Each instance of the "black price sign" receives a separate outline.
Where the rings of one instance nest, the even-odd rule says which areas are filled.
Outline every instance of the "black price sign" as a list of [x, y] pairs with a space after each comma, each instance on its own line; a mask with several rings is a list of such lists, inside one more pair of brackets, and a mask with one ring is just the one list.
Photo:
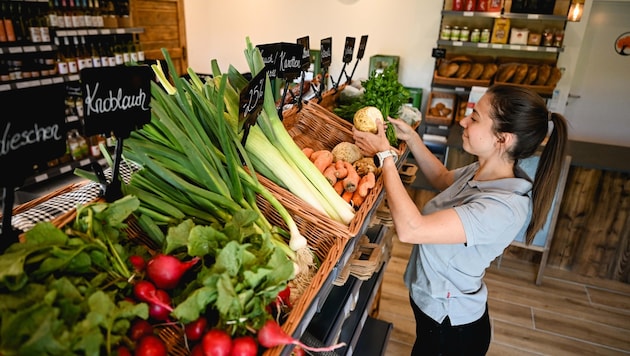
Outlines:
[[361, 36], [359, 47], [357, 54], [357, 59], [362, 59], [364, 55], [366, 47], [368, 36], [366, 35], [362, 35], [364, 36]]
[[327, 68], [331, 65], [332, 61], [332, 39], [333, 38], [329, 37], [321, 40], [320, 55], [320, 64], [321, 68]]
[[445, 58], [446, 56], [446, 49], [442, 48], [433, 48], [432, 51], [432, 57], [437, 58]]
[[264, 101], [265, 86], [267, 71], [262, 69], [248, 84], [240, 93], [239, 106], [239, 122], [244, 120], [246, 129], [250, 126], [255, 124], [259, 114], [262, 110]]
[[290, 80], [297, 78], [301, 72], [301, 65], [303, 53], [303, 47], [296, 43], [290, 43], [282, 42], [280, 43], [266, 44], [257, 46], [260, 51], [269, 74], [270, 79], [279, 78]]
[[0, 166], [4, 172], [0, 176], [0, 182], [2, 186], [17, 186], [22, 184], [25, 178], [32, 174], [34, 165], [44, 163], [52, 159], [62, 156], [66, 150], [66, 138], [67, 126], [65, 122], [65, 104], [66, 90], [64, 84], [56, 84], [29, 88], [0, 92], [0, 104], [4, 112], [0, 118]]
[[342, 61], [347, 64], [352, 62], [355, 43], [355, 38], [353, 37], [346, 37], [344, 48], [344, 51]]
[[95, 68], [86, 68], [81, 71], [81, 77], [84, 99], [85, 133], [89, 136], [97, 134], [109, 135], [112, 131], [118, 138], [125, 138], [129, 136], [130, 132], [149, 122], [151, 117], [150, 100], [151, 102], [150, 83], [153, 77], [153, 73], [149, 66], [143, 65], [141, 66], [131, 66]]
[[297, 39], [297, 44], [301, 45], [303, 48], [303, 52], [301, 62], [301, 70], [303, 71], [307, 71], [310, 67], [310, 41], [309, 36], [305, 36]]

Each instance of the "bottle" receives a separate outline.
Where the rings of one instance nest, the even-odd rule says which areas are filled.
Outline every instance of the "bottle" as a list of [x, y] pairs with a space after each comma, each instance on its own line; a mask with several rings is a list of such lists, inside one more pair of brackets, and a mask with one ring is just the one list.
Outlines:
[[83, 23], [86, 28], [93, 28], [91, 8], [90, 8], [88, 3], [87, 0], [81, 0], [81, 6], [83, 14]]
[[443, 40], [450, 40], [451, 34], [451, 28], [449, 25], [445, 25], [442, 29], [441, 33], [440, 34], [440, 39]]
[[96, 28], [103, 28], [104, 26], [104, 22], [100, 6], [100, 1], [98, 0], [92, 0], [94, 9], [93, 12], [93, 23]]
[[490, 30], [488, 29], [483, 29], [480, 36], [480, 42], [483, 43], [489, 43], [490, 39]]
[[90, 41], [90, 50], [92, 65], [93, 68], [98, 68], [102, 67], [102, 64], [100, 55], [98, 51], [97, 46], [93, 40], [91, 43]]
[[460, 30], [459, 26], [454, 26], [451, 31], [451, 35], [450, 40], [453, 41], [459, 41], [460, 34]]
[[[0, 10], [0, 42], [8, 42], [9, 40], [8, 35], [8, 31], [7, 27], [10, 27], [11, 33], [13, 30], [12, 23], [8, 13], [8, 8], [5, 1], [1, 3]], [[12, 36], [14, 39], [14, 32]]]
[[99, 53], [101, 57], [101, 66], [104, 67], [109, 67], [109, 63], [108, 48], [107, 43], [103, 43], [102, 41], [98, 43]]
[[119, 66], [124, 64], [123, 54], [123, 50], [119, 39], [117, 39], [114, 35], [113, 44], [113, 50], [115, 58], [115, 65]]
[[138, 62], [138, 51], [135, 43], [133, 37], [128, 41], [128, 50], [130, 57], [130, 62], [134, 63], [132, 64], [137, 64]]
[[131, 59], [131, 47], [129, 44], [129, 42], [125, 43], [121, 42], [124, 40], [120, 39], [121, 43], [120, 45], [123, 57], [123, 62], [126, 66], [127, 65], [130, 63]]
[[110, 67], [114, 67], [117, 65], [116, 56], [114, 50], [114, 44], [111, 42], [106, 42], [106, 43], [105, 47], [107, 52], [108, 66]]
[[144, 63], [145, 59], [145, 55], [144, 51], [142, 47], [142, 42], [141, 44], [139, 35], [136, 35], [136, 49], [137, 53], [138, 63]]
[[86, 51], [85, 44], [83, 38], [82, 44], [79, 40], [77, 36], [73, 36], [73, 43], [76, 50], [77, 57], [78, 71], [80, 71], [85, 68], [91, 67], [91, 55]]
[[51, 41], [50, 32], [49, 28], [50, 28], [49, 18], [47, 14], [42, 8], [38, 8], [37, 15], [38, 20], [39, 24], [40, 36], [43, 43], [48, 43]]
[[54, 37], [54, 42], [57, 48], [58, 48], [56, 61], [57, 73], [60, 75], [65, 75], [69, 74], [68, 63], [67, 59], [66, 59], [65, 55], [67, 52], [65, 45], [60, 45], [58, 37]]
[[467, 26], [465, 26], [461, 29], [460, 33], [459, 40], [465, 42], [469, 41], [470, 33], [470, 32]]
[[68, 37], [64, 37], [64, 45], [66, 49], [65, 58], [66, 56], [66, 61], [68, 65], [68, 70], [69, 74], [73, 74], [78, 73], [78, 62], [76, 52], [76, 48], [75, 48], [70, 44], [69, 39]]
[[63, 21], [63, 26], [59, 26], [61, 27], [66, 28], [72, 28], [73, 26], [71, 9], [68, 2], [70, 0], [61, 0], [61, 5], [62, 11], [63, 17], [62, 15]]
[[58, 15], [59, 15], [57, 11], [58, 5], [56, 4], [57, 0], [49, 0], [48, 5], [47, 19], [47, 23], [50, 28], [57, 28], [59, 27], [58, 22]]
[[25, 11], [26, 16], [24, 19], [29, 36], [31, 42], [38, 43], [42, 42], [41, 31], [36, 16], [33, 12], [32, 6], [28, 6]]
[[481, 33], [479, 29], [475, 28], [471, 33], [471, 37], [470, 41], [476, 43], [480, 41], [480, 39]]
[[26, 28], [23, 20], [24, 18], [22, 12], [22, 2], [12, 2], [10, 6], [11, 10], [11, 16], [13, 24], [13, 28], [15, 35], [15, 42], [23, 42], [28, 40]]

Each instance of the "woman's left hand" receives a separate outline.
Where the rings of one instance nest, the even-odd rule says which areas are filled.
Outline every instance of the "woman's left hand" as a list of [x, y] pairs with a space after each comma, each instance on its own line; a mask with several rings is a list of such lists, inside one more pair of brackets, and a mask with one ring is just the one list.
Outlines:
[[355, 143], [362, 151], [366, 156], [372, 156], [379, 152], [386, 151], [391, 147], [385, 133], [385, 128], [384, 124], [382, 120], [377, 120], [377, 133], [375, 134], [368, 132], [360, 131], [353, 127], [353, 136]]

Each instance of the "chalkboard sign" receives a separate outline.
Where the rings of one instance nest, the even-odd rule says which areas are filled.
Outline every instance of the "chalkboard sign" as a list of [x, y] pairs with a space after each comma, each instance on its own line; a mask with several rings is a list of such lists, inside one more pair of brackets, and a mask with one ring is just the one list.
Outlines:
[[84, 126], [85, 134], [89, 136], [97, 134], [103, 134], [108, 135], [113, 132], [117, 138], [125, 138], [129, 136], [130, 132], [139, 128], [150, 121], [151, 115], [150, 100], [151, 102], [150, 83], [153, 77], [153, 73], [149, 66], [142, 65], [140, 66], [127, 66], [96, 68], [86, 68], [81, 71], [81, 79], [84, 98]]
[[297, 78], [301, 72], [302, 68], [301, 66], [303, 54], [303, 46], [296, 43], [279, 42], [281, 43], [264, 44], [256, 46], [259, 48], [269, 75], [270, 79], [279, 78], [290, 80]]
[[332, 39], [333, 38], [329, 37], [321, 40], [320, 55], [320, 66], [323, 70], [325, 67], [326, 69], [331, 65], [332, 61]]
[[40, 163], [44, 163], [52, 159], [62, 156], [66, 150], [66, 134], [68, 130], [65, 121], [65, 101], [66, 91], [64, 84], [57, 84], [0, 92], [0, 106], [4, 112], [0, 117], [0, 166], [2, 170], [0, 177], [1, 186], [21, 186], [25, 178], [33, 174], [33, 166]]
[[360, 40], [359, 48], [357, 54], [357, 59], [362, 59], [364, 55], [366, 47], [368, 37], [367, 35], [363, 35]]
[[302, 50], [303, 52], [301, 62], [301, 70], [304, 71], [308, 71], [310, 67], [310, 41], [309, 36], [305, 36], [297, 39], [297, 44], [303, 47]]
[[356, 39], [353, 37], [346, 37], [344, 48], [344, 51], [342, 59], [343, 63], [347, 64], [352, 62], [355, 43]]
[[264, 100], [265, 86], [267, 71], [262, 69], [248, 84], [240, 93], [239, 106], [239, 122], [244, 121], [245, 129], [247, 130], [249, 126], [254, 125], [263, 107]]

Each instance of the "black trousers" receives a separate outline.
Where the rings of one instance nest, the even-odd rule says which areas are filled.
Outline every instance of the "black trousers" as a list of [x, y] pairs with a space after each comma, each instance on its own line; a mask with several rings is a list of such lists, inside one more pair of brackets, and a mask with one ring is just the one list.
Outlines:
[[451, 326], [448, 315], [442, 323], [438, 323], [421, 311], [410, 297], [410, 301], [416, 320], [416, 340], [412, 350], [412, 356], [481, 356], [485, 355], [490, 345], [491, 333], [491, 328], [487, 304], [486, 310], [482, 317], [476, 321], [465, 325]]

